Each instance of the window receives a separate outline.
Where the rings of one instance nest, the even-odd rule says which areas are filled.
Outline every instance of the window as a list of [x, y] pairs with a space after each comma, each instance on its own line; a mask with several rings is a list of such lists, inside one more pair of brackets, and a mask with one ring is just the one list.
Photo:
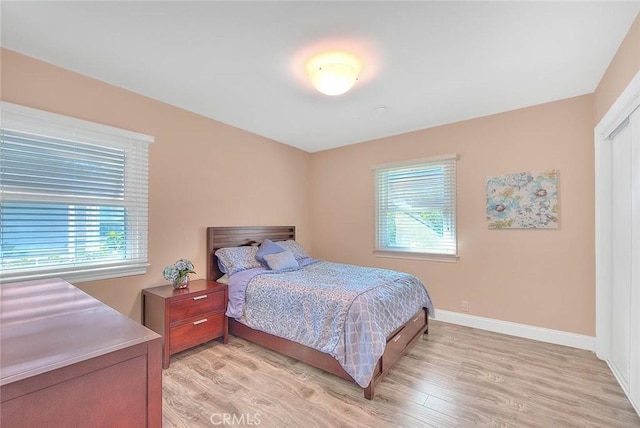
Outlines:
[[440, 257], [456, 256], [456, 166], [457, 154], [440, 157], [374, 167], [376, 199], [376, 254], [392, 254], [407, 253], [433, 255]]
[[0, 146], [0, 280], [11, 281], [59, 276], [71, 281], [82, 281], [145, 273], [147, 265], [148, 146], [154, 139], [144, 135], [3, 102], [3, 117]]

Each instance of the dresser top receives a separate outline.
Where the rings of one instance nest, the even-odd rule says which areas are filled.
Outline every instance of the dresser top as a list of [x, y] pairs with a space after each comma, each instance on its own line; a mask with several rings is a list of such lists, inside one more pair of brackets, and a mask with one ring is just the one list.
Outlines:
[[7, 384], [151, 340], [159, 338], [157, 334], [94, 298], [62, 279], [49, 279], [0, 284], [0, 385]]

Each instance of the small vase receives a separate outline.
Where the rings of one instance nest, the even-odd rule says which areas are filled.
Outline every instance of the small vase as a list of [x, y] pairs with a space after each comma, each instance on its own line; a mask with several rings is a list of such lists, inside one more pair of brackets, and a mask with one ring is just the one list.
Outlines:
[[177, 280], [173, 282], [173, 287], [176, 289], [183, 289], [188, 287], [190, 281], [189, 276], [188, 274], [178, 278]]

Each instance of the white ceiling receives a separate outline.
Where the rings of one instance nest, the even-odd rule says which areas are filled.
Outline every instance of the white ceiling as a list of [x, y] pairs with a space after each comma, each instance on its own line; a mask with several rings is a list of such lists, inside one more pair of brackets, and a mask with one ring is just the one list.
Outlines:
[[[267, 2], [182, 2], [13, 2], [4, 0], [1, 5], [2, 46], [310, 152], [322, 150], [593, 92], [640, 9], [640, 1], [626, 2], [370, 2]], [[327, 97], [315, 91], [304, 76], [304, 62], [310, 55], [331, 48], [345, 48], [362, 58], [365, 66], [355, 87], [342, 97]], [[380, 104], [388, 107], [384, 113], [375, 110]]]

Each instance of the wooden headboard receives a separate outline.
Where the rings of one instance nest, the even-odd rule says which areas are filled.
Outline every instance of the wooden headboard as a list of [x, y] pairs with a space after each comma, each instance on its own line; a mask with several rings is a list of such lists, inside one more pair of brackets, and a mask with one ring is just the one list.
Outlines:
[[217, 258], [214, 253], [217, 249], [225, 247], [234, 247], [261, 243], [265, 239], [269, 239], [273, 241], [278, 241], [295, 239], [295, 226], [244, 226], [240, 227], [207, 227], [207, 280], [214, 280], [218, 279], [222, 274], [218, 267]]

